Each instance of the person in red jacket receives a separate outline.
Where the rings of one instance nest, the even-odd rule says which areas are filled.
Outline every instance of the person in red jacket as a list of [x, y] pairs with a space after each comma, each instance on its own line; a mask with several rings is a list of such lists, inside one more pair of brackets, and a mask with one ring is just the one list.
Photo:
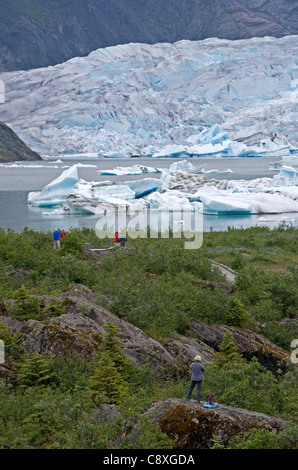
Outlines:
[[119, 245], [120, 241], [118, 234], [118, 231], [115, 232], [114, 241], [116, 245]]
[[62, 232], [60, 234], [60, 239], [64, 239], [66, 237], [66, 233], [63, 229]]

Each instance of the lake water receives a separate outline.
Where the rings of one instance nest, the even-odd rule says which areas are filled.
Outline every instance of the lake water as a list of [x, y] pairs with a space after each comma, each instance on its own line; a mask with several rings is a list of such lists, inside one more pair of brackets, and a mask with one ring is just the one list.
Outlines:
[[[36, 162], [24, 162], [26, 168], [0, 165], [0, 227], [6, 230], [10, 229], [20, 233], [25, 227], [43, 231], [53, 230], [59, 227], [68, 230], [72, 227], [81, 228], [85, 227], [94, 228], [98, 219], [97, 215], [72, 215], [64, 216], [44, 215], [45, 210], [49, 212], [47, 208], [35, 208], [27, 204], [27, 199], [29, 191], [39, 191], [64, 171], [66, 167], [78, 162], [88, 165], [93, 165], [97, 167], [78, 167], [79, 177], [87, 181], [99, 181], [108, 180], [118, 182], [130, 180], [142, 179], [144, 175], [107, 176], [97, 174], [97, 170], [109, 170], [119, 166], [130, 166], [137, 164], [154, 167], [167, 168], [175, 161], [181, 160], [176, 158], [152, 159], [148, 158], [136, 159], [87, 159], [74, 161], [69, 158], [64, 158], [62, 163], [51, 163], [55, 160]], [[190, 161], [196, 166], [205, 165], [205, 170], [220, 170], [215, 174], [209, 174], [210, 178], [223, 179], [243, 179], [248, 180], [261, 177], [271, 177], [279, 171], [269, 170], [269, 162], [281, 160], [278, 158], [260, 157], [256, 158], [191, 158]], [[272, 228], [278, 225], [287, 217], [287, 221], [294, 218], [293, 225], [298, 225], [298, 213], [284, 214], [265, 214], [266, 222], [259, 222], [261, 214], [251, 215], [224, 216], [204, 215], [203, 221], [204, 225], [204, 231], [225, 231], [228, 226], [238, 228], [256, 225], [265, 225]], [[151, 174], [150, 176], [158, 178], [161, 174]], [[223, 173], [227, 169], [231, 169], [233, 173]]]

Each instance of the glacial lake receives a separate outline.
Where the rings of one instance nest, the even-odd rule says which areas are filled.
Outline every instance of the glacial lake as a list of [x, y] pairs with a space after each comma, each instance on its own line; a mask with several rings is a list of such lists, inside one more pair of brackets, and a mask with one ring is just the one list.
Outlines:
[[[76, 160], [64, 156], [61, 162], [57, 162], [54, 157], [47, 160], [6, 165], [0, 165], [0, 227], [5, 230], [10, 229], [20, 233], [26, 227], [41, 231], [52, 231], [58, 227], [67, 231], [71, 228], [81, 228], [85, 227], [94, 228], [98, 219], [97, 215], [69, 215], [65, 216], [49, 215], [44, 215], [43, 212], [51, 212], [51, 209], [33, 207], [27, 204], [28, 192], [33, 191], [40, 191], [49, 183], [60, 175], [67, 167], [77, 163], [87, 165], [78, 168], [79, 178], [91, 182], [104, 181], [108, 180], [120, 183], [124, 181], [141, 179], [145, 177], [159, 178], [161, 174], [133, 175], [116, 176], [112, 175], [98, 175], [97, 170], [111, 170], [117, 166], [123, 167], [138, 164], [152, 167], [167, 168], [173, 163], [184, 159], [172, 158], [136, 158], [124, 159], [92, 158]], [[220, 179], [241, 179], [248, 180], [263, 177], [271, 177], [279, 171], [269, 169], [269, 163], [279, 161], [281, 157], [223, 158], [210, 158], [192, 158], [188, 160], [195, 166], [205, 165], [205, 171], [218, 170], [218, 172], [207, 175], [211, 178]], [[285, 213], [281, 214], [264, 214], [223, 216], [207, 215], [203, 216], [204, 231], [225, 231], [228, 227], [243, 228], [258, 225], [273, 228], [284, 222], [298, 225], [298, 213]], [[263, 217], [266, 221], [258, 220]], [[233, 172], [224, 172], [231, 169]]]

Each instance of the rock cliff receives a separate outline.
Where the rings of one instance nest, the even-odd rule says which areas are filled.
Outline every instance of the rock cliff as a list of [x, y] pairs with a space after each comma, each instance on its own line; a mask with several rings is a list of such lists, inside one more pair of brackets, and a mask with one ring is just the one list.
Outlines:
[[15, 132], [6, 125], [0, 122], [0, 162], [18, 161], [27, 160], [42, 160], [39, 154], [33, 151], [19, 138]]

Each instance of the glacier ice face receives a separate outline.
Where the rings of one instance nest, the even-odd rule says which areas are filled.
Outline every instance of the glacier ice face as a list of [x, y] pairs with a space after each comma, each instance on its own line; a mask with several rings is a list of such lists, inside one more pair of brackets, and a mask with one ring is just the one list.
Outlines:
[[[293, 98], [295, 80], [297, 76], [297, 60], [298, 36], [288, 36], [281, 38], [254, 38], [236, 41], [220, 40], [216, 38], [200, 41], [189, 41], [183, 40], [173, 44], [163, 43], [152, 45], [134, 43], [99, 49], [86, 57], [75, 58], [56, 66], [27, 71], [2, 73], [0, 78], [6, 85], [6, 102], [1, 105], [1, 120], [7, 123], [30, 147], [43, 155], [76, 154], [99, 154], [106, 157], [155, 156], [228, 155], [245, 156], [259, 151], [263, 154], [275, 154], [279, 150], [286, 153], [294, 150], [280, 139], [269, 142], [276, 132], [287, 136], [292, 145], [297, 147], [297, 104]], [[252, 146], [247, 144], [259, 133], [268, 137], [267, 142], [255, 141]]]

